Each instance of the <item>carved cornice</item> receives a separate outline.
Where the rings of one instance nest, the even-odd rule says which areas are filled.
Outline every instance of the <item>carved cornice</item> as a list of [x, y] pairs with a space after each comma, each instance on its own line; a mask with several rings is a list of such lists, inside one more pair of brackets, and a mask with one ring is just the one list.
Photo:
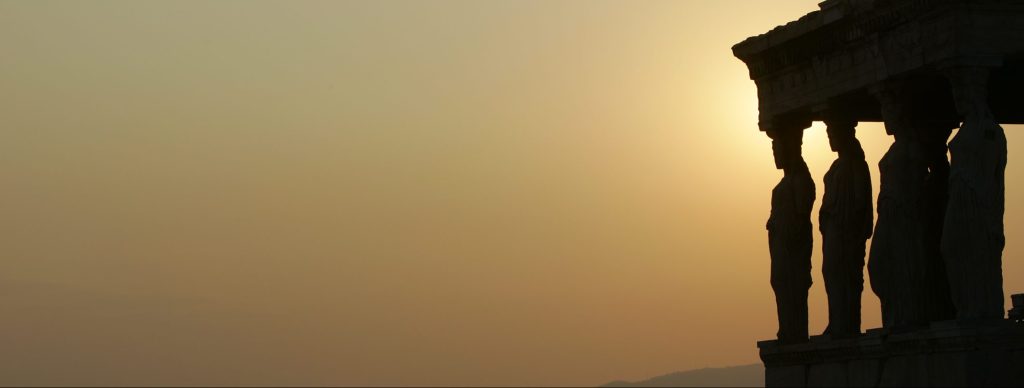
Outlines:
[[793, 65], [809, 62], [813, 57], [819, 57], [872, 35], [884, 32], [909, 21], [928, 11], [959, 2], [955, 0], [907, 0], [869, 1], [843, 0], [836, 3], [830, 3], [830, 8], [812, 12], [797, 20], [776, 28], [764, 34], [749, 38], [733, 47], [734, 55], [746, 62], [752, 79], [756, 79]]
[[[746, 63], [751, 77], [757, 84], [761, 130], [780, 129], [780, 123], [821, 120], [821, 107], [830, 104], [852, 104], [856, 121], [880, 121], [877, 103], [865, 101], [870, 97], [867, 89], [872, 85], [891, 79], [909, 77], [931, 82], [927, 78], [939, 74], [942, 68], [967, 65], [1001, 66], [1004, 58], [1024, 54], [1024, 1], [1016, 0], [832, 0], [821, 3], [821, 9], [759, 36], [752, 37], [732, 47], [734, 54]], [[944, 101], [935, 101], [937, 107]], [[936, 98], [946, 98], [939, 93]]]

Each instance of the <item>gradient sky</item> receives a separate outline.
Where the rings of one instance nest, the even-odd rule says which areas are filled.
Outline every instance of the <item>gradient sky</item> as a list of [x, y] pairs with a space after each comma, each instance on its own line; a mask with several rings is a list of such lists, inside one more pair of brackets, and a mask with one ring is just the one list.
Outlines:
[[[755, 341], [774, 337], [776, 326], [765, 226], [771, 190], [782, 174], [772, 165], [770, 142], [757, 128], [756, 93], [743, 64], [731, 56], [731, 45], [816, 9], [818, 0], [780, 1], [0, 1], [0, 384], [466, 385], [595, 385], [618, 379], [637, 380], [678, 370], [758, 362]], [[1024, 291], [1020, 238], [1024, 233], [1021, 171], [1012, 156], [1022, 128], [1007, 126], [1011, 157], [1007, 172], [1005, 280], [1007, 294]], [[833, 157], [818, 122], [805, 135], [805, 154], [818, 186]], [[877, 182], [877, 162], [891, 141], [877, 123], [865, 123], [858, 131]], [[825, 328], [826, 310], [817, 234], [810, 323], [813, 333]], [[865, 328], [879, 326], [877, 297], [864, 292]]]

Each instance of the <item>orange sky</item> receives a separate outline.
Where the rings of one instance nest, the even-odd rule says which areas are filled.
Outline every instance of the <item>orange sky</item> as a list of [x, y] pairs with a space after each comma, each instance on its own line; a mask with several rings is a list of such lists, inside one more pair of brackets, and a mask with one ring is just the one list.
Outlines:
[[[679, 370], [757, 362], [755, 341], [772, 338], [776, 329], [774, 300], [768, 282], [767, 220], [770, 191], [781, 175], [773, 166], [769, 139], [757, 130], [756, 93], [743, 64], [731, 56], [731, 45], [816, 9], [818, 0], [784, 1], [233, 1], [0, 1], [0, 287], [0, 384], [405, 385], [595, 385], [618, 379], [635, 380]], [[1007, 294], [1024, 290], [1019, 238], [1024, 232], [1024, 210], [1016, 199], [1024, 182], [1012, 156], [1020, 128], [1006, 128], [1012, 153], [1007, 172], [1005, 279]], [[818, 186], [833, 157], [819, 123], [805, 136], [805, 154]], [[869, 162], [874, 166], [890, 142], [880, 125], [868, 123], [859, 130]], [[816, 246], [811, 331], [824, 329], [826, 312]], [[865, 292], [865, 328], [879, 326], [877, 298]]]

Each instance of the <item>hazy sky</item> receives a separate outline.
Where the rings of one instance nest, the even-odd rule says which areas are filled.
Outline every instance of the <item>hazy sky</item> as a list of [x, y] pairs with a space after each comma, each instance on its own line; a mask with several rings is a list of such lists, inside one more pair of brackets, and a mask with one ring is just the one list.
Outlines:
[[[757, 362], [755, 341], [774, 337], [776, 326], [765, 226], [771, 189], [782, 175], [772, 165], [770, 141], [757, 129], [756, 92], [743, 64], [731, 56], [731, 45], [816, 9], [819, 0], [781, 1], [407, 1], [0, 1], [0, 384], [530, 385], [595, 385], [618, 379], [640, 379], [679, 370]], [[1006, 293], [1023, 291], [1021, 173], [1012, 156], [1022, 128], [1006, 127], [1012, 155], [1007, 172]], [[819, 123], [805, 135], [805, 154], [821, 194], [821, 179], [833, 158]], [[810, 329], [817, 333], [825, 327], [826, 309], [816, 234]], [[873, 167], [891, 142], [879, 124], [861, 124], [859, 133]], [[865, 290], [865, 328], [879, 326], [877, 297]]]

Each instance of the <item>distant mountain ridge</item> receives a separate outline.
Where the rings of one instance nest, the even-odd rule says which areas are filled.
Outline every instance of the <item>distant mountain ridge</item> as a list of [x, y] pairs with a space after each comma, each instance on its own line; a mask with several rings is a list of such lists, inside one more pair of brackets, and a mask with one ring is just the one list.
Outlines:
[[762, 364], [751, 364], [747, 365], [718, 368], [706, 368], [672, 373], [637, 382], [615, 381], [606, 384], [601, 387], [764, 387], [764, 368]]

